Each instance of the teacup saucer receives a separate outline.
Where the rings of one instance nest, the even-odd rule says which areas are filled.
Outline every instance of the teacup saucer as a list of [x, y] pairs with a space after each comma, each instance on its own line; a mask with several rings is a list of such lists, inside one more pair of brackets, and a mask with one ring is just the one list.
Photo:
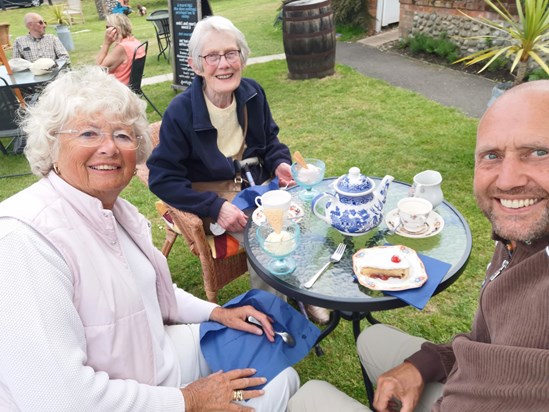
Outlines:
[[[288, 211], [287, 218], [292, 220], [297, 223], [299, 222], [304, 215], [304, 211], [300, 205], [296, 203], [292, 202]], [[252, 215], [252, 219], [254, 223], [258, 226], [265, 222], [266, 218], [261, 208], [256, 208]]]
[[444, 224], [443, 218], [437, 213], [433, 211], [430, 213], [425, 223], [425, 227], [421, 230], [416, 232], [411, 232], [407, 230], [400, 224], [398, 216], [398, 209], [395, 209], [386, 214], [385, 219], [388, 228], [396, 234], [404, 237], [413, 238], [425, 238], [437, 235], [443, 230]]

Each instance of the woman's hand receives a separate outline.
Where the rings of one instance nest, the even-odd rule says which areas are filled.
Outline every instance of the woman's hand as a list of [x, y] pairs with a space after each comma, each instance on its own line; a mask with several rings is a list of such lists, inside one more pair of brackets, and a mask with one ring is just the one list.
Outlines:
[[[245, 331], [257, 335], [262, 335], [264, 330], [266, 338], [271, 342], [274, 342], [274, 330], [272, 326], [272, 320], [265, 314], [259, 311], [252, 306], [248, 305], [244, 306], [231, 308], [216, 307], [211, 313], [210, 320], [215, 321], [233, 329]], [[247, 316], [252, 316], [259, 320], [263, 326], [263, 330], [259, 327], [246, 322]]]
[[223, 228], [227, 231], [232, 232], [239, 232], [243, 231], [247, 223], [248, 218], [245, 213], [241, 211], [238, 207], [227, 201], [223, 203], [221, 208], [217, 219], [217, 223]]
[[104, 40], [104, 44], [110, 45], [109, 46], [117, 40], [118, 34], [117, 29], [114, 27], [108, 27], [105, 32]]
[[187, 412], [202, 411], [250, 411], [254, 409], [233, 402], [233, 399], [235, 391], [242, 391], [243, 399], [249, 399], [258, 397], [264, 394], [264, 390], [245, 390], [246, 388], [264, 384], [267, 378], [259, 377], [250, 377], [256, 373], [256, 369], [238, 369], [227, 372], [217, 372], [196, 381], [181, 389], [185, 400], [185, 409]]
[[291, 166], [286, 163], [282, 163], [277, 166], [277, 167], [275, 171], [275, 175], [279, 178], [279, 186], [281, 187], [292, 186], [296, 184], [291, 173]]

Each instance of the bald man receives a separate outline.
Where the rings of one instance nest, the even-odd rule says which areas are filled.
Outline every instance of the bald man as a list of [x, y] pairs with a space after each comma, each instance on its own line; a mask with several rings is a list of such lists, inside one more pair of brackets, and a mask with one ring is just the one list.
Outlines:
[[24, 17], [24, 23], [29, 31], [28, 35], [19, 37], [14, 41], [12, 58], [22, 58], [31, 62], [41, 58], [50, 58], [54, 60], [69, 60], [69, 55], [65, 48], [57, 36], [46, 34], [46, 30], [47, 24], [39, 14], [35, 13], [27, 13]]
[[[379, 412], [398, 410], [402, 412], [421, 411], [547, 411], [549, 406], [549, 80], [540, 80], [515, 87], [496, 100], [479, 122], [475, 155], [474, 193], [479, 207], [492, 224], [495, 252], [487, 269], [485, 279], [479, 287], [479, 306], [470, 332], [455, 336], [450, 344], [436, 345], [384, 325], [374, 325], [362, 332], [357, 343], [360, 358], [372, 381], [378, 380], [373, 407]], [[312, 381], [299, 390], [290, 403], [289, 411], [318, 412], [331, 410], [362, 411], [368, 409], [325, 383]], [[339, 399], [337, 406], [329, 403]]]

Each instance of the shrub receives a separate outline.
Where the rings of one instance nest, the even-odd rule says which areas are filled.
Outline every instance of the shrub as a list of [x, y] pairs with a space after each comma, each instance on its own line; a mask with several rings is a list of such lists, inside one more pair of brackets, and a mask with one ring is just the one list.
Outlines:
[[549, 74], [545, 73], [547, 72], [541, 68], [537, 68], [532, 71], [528, 74], [527, 79], [529, 81], [541, 80], [545, 79], [549, 79]]
[[332, 5], [334, 12], [334, 17], [336, 24], [362, 28], [364, 30], [368, 30], [370, 21], [372, 20], [367, 11], [367, 0], [332, 0]]
[[431, 37], [422, 33], [418, 33], [399, 43], [399, 47], [404, 48], [409, 48], [411, 52], [415, 54], [422, 53], [435, 54], [451, 63], [457, 59], [459, 55], [459, 50], [456, 44], [447, 38], [446, 34], [444, 33], [440, 36], [436, 38]]

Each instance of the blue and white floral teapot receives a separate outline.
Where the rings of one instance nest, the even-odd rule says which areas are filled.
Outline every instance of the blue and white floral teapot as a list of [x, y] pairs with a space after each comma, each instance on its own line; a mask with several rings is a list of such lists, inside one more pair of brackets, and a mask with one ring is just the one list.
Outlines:
[[[347, 175], [340, 176], [334, 183], [335, 195], [326, 192], [316, 197], [312, 203], [312, 209], [315, 215], [329, 224], [344, 235], [359, 236], [378, 226], [383, 218], [383, 210], [389, 185], [394, 178], [388, 175], [384, 177], [377, 187], [372, 179], [361, 174], [359, 168], [351, 167]], [[325, 202], [323, 214], [316, 207]], [[326, 201], [321, 203], [321, 199], [329, 199]]]

